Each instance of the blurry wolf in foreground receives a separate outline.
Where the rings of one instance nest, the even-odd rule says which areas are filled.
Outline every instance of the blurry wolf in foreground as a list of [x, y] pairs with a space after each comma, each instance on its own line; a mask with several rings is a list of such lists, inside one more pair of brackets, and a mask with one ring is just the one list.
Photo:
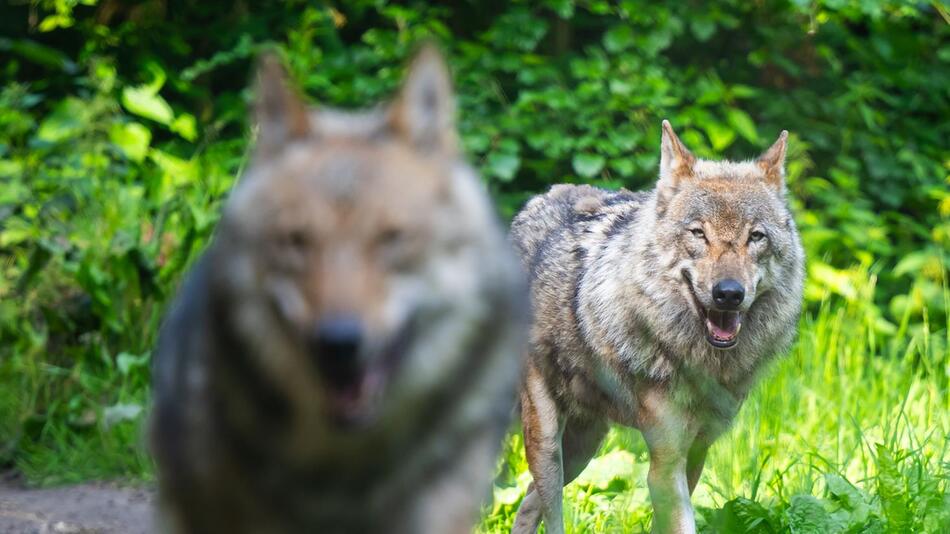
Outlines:
[[400, 94], [389, 104], [366, 112], [308, 109], [286, 85], [279, 62], [265, 58], [258, 74], [258, 144], [248, 169], [227, 202], [213, 242], [186, 281], [163, 326], [154, 366], [154, 409], [150, 439], [159, 467], [160, 492], [171, 530], [192, 533], [354, 532], [433, 533], [469, 532], [490, 489], [498, 451], [511, 414], [528, 327], [528, 293], [516, 258], [473, 171], [459, 158], [454, 125], [454, 100], [447, 68], [434, 48], [426, 48], [414, 59]]
[[522, 417], [527, 457], [534, 480], [518, 511], [513, 533], [533, 533], [543, 517], [548, 533], [562, 533], [562, 486], [576, 477], [595, 453], [611, 421], [640, 429], [650, 452], [649, 489], [654, 508], [654, 532], [692, 533], [696, 530], [690, 496], [702, 470], [708, 446], [728, 427], [764, 364], [787, 349], [794, 336], [801, 305], [804, 256], [794, 222], [785, 201], [784, 168], [787, 132], [755, 162], [704, 161], [693, 157], [664, 120], [659, 181], [655, 190], [646, 192], [606, 191], [587, 186], [560, 185], [531, 200], [515, 219], [511, 233], [530, 275], [534, 320], [521, 395]]

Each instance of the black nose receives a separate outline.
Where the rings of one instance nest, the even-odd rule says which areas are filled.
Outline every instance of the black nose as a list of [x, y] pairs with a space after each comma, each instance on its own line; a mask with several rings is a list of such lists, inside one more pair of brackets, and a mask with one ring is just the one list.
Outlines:
[[712, 291], [713, 300], [717, 307], [724, 310], [737, 309], [742, 302], [745, 294], [744, 287], [737, 281], [733, 279], [724, 279], [716, 283]]
[[363, 326], [361, 321], [355, 316], [342, 315], [323, 319], [319, 321], [312, 332], [309, 340], [311, 353], [319, 368], [332, 380], [342, 379], [359, 368], [358, 353], [363, 337]]

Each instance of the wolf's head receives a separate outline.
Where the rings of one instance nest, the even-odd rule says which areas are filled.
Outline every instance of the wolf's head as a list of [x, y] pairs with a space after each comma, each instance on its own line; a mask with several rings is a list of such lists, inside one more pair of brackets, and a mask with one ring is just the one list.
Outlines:
[[778, 286], [793, 283], [800, 277], [801, 252], [794, 223], [785, 201], [784, 165], [788, 132], [783, 131], [776, 142], [756, 160], [747, 162], [709, 161], [698, 159], [679, 140], [668, 122], [664, 120], [661, 145], [660, 177], [657, 188], [657, 242], [670, 244], [670, 277], [680, 280], [680, 292], [705, 330], [708, 343], [719, 349], [731, 348], [738, 342], [744, 317], [762, 295]]
[[503, 239], [485, 196], [468, 168], [457, 159], [453, 96], [447, 67], [434, 49], [426, 47], [413, 60], [400, 93], [390, 102], [367, 111], [347, 112], [325, 108], [308, 109], [287, 83], [279, 61], [265, 57], [257, 75], [257, 146], [245, 174], [228, 201], [217, 236], [215, 256], [222, 292], [228, 296], [238, 332], [252, 348], [261, 372], [290, 395], [301, 416], [353, 424], [372, 420], [384, 409], [401, 409], [391, 395], [410, 396], [433, 386], [466, 356], [458, 352], [486, 312], [485, 282], [499, 262], [484, 251], [497, 249]]

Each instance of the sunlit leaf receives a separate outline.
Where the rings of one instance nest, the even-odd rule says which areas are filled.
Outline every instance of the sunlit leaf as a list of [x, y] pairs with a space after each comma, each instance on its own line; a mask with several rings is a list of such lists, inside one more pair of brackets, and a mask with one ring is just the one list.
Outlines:
[[132, 122], [123, 124], [117, 123], [112, 125], [109, 132], [111, 141], [125, 153], [127, 157], [133, 161], [140, 162], [146, 157], [151, 138], [151, 132], [141, 124]]
[[705, 129], [714, 150], [720, 151], [731, 145], [735, 138], [735, 131], [717, 122], [710, 122], [705, 125]]
[[736, 108], [729, 108], [726, 113], [730, 125], [744, 138], [751, 143], [758, 143], [759, 136], [755, 125], [752, 119], [743, 110]]
[[489, 175], [496, 177], [504, 181], [509, 181], [513, 179], [520, 165], [520, 159], [517, 154], [508, 152], [494, 152], [488, 155], [486, 163], [486, 170]]
[[579, 153], [574, 156], [572, 160], [573, 169], [581, 176], [588, 178], [594, 177], [602, 170], [607, 160], [602, 156], [597, 154]]
[[40, 124], [37, 134], [38, 139], [49, 142], [60, 142], [74, 137], [80, 134], [88, 124], [90, 116], [87, 104], [77, 98], [69, 97], [59, 102], [55, 109]]
[[152, 87], [144, 86], [127, 87], [123, 90], [121, 98], [122, 104], [130, 113], [152, 120], [164, 125], [168, 126], [172, 123], [174, 116], [171, 106], [167, 102], [161, 95], [157, 94]]

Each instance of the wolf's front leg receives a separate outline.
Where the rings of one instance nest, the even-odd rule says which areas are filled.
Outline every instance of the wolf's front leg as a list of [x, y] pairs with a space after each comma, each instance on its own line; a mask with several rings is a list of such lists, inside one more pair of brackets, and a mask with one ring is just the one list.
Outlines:
[[543, 520], [548, 534], [563, 534], [562, 500], [563, 476], [562, 449], [561, 439], [563, 426], [555, 402], [538, 372], [529, 366], [521, 395], [522, 409], [522, 420], [526, 453], [533, 480], [532, 488], [523, 502], [511, 534], [534, 534], [538, 524], [538, 510]]
[[690, 499], [691, 488], [688, 476], [689, 454], [695, 435], [691, 428], [689, 416], [672, 401], [668, 392], [652, 391], [643, 396], [641, 403], [641, 430], [650, 452], [650, 467], [648, 475], [648, 483], [654, 514], [652, 531], [656, 534], [692, 534], [696, 532], [694, 514]]
[[695, 534], [695, 523], [686, 473], [686, 456], [678, 453], [672, 454], [668, 451], [657, 451], [650, 449], [651, 462], [648, 477], [649, 490], [654, 510], [653, 526], [652, 531], [657, 534]]

